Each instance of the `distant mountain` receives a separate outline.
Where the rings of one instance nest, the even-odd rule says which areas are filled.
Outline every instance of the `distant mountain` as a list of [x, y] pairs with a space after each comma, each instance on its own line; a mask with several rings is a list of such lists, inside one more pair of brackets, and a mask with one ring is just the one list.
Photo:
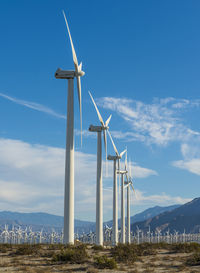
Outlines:
[[164, 212], [171, 211], [181, 206], [179, 205], [174, 205], [165, 207], [157, 206], [147, 209], [141, 213], [135, 215], [131, 217], [131, 223], [134, 223], [146, 220], [153, 217], [158, 215]]
[[[33, 231], [38, 231], [42, 229], [42, 227], [44, 231], [51, 231], [53, 227], [57, 231], [61, 231], [63, 227], [63, 217], [41, 212], [37, 213], [23, 213], [6, 211], [2, 211], [0, 214], [0, 229], [3, 229], [6, 223], [11, 230], [12, 226], [20, 226], [24, 228], [28, 226], [32, 227]], [[146, 210], [143, 212], [131, 217], [131, 223], [134, 223], [148, 219], [163, 212], [171, 210], [180, 206], [176, 205], [173, 206], [165, 207], [161, 207], [157, 206]], [[87, 233], [91, 231], [95, 231], [95, 223], [93, 222], [77, 220], [75, 218], [75, 233], [83, 233], [83, 232]], [[103, 223], [105, 225], [112, 226], [112, 221]]]
[[[1, 213], [0, 211], [0, 226], [2, 229], [5, 225], [5, 224], [9, 225], [9, 228], [12, 228], [13, 224], [15, 226], [20, 226], [24, 227], [27, 226], [31, 226], [33, 230], [41, 230], [42, 228], [47, 231], [52, 230], [53, 227], [56, 231], [61, 231], [63, 227], [63, 217], [61, 216], [52, 215], [47, 213], [22, 213], [6, 211], [2, 211]], [[76, 220], [75, 221], [75, 232], [88, 232], [92, 229], [93, 231], [95, 227], [95, 223], [86, 221]]]
[[[140, 213], [137, 214], [133, 216], [132, 215], [130, 221], [131, 223], [132, 224], [138, 222], [140, 222], [148, 219], [158, 215], [162, 213], [167, 211], [171, 211], [176, 208], [180, 207], [180, 205], [173, 205], [171, 206], [164, 207], [158, 206], [154, 206], [156, 207], [149, 208]], [[104, 223], [108, 225], [108, 226], [112, 226], [112, 221], [109, 221]], [[120, 219], [119, 221], [119, 227], [120, 225]]]
[[182, 233], [185, 228], [186, 233], [195, 233], [199, 232], [200, 226], [200, 198], [195, 198], [195, 199], [181, 206], [170, 211], [165, 212], [144, 221], [137, 223], [131, 225], [131, 230], [136, 231], [137, 226], [144, 231], [147, 231], [150, 225], [151, 230], [155, 231], [156, 227], [163, 231], [167, 231], [168, 229], [172, 232], [175, 230], [180, 232]]

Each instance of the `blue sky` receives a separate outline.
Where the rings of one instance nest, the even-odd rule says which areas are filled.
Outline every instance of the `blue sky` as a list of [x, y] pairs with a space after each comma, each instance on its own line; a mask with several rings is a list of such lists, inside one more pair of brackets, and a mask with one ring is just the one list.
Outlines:
[[[72, 69], [73, 65], [71, 50], [62, 11], [65, 10], [79, 62], [83, 61], [83, 69], [86, 73], [82, 80], [83, 118], [84, 135], [82, 149], [80, 145], [80, 128], [77, 93], [75, 88], [75, 122], [76, 134], [75, 138], [76, 156], [75, 185], [75, 218], [95, 220], [96, 148], [96, 135], [88, 132], [89, 124], [98, 124], [97, 115], [88, 94], [90, 90], [105, 121], [111, 113], [110, 131], [120, 152], [128, 145], [128, 156], [133, 162], [132, 170], [138, 199], [132, 196], [132, 215], [155, 204], [164, 206], [184, 202], [199, 196], [200, 154], [200, 132], [199, 125], [200, 103], [199, 92], [200, 36], [199, 1], [158, 1], [154, 0], [120, 1], [34, 1], [0, 1], [0, 31], [1, 35], [0, 52], [0, 72], [1, 76], [0, 87], [0, 184], [1, 188], [0, 199], [0, 210], [31, 211], [43, 211], [63, 215], [64, 159], [67, 95], [67, 82], [55, 79], [54, 74], [57, 68]], [[112, 166], [109, 166], [109, 176], [104, 178], [104, 220], [112, 219]], [[108, 152], [113, 153], [111, 143], [108, 144]]]

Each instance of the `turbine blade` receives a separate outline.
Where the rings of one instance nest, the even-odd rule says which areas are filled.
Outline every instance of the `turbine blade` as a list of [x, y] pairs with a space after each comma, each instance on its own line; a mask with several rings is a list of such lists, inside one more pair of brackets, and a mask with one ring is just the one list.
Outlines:
[[130, 183], [132, 188], [135, 194], [135, 190], [132, 183]]
[[78, 67], [78, 70], [81, 71], [82, 71], [82, 62], [81, 62]]
[[88, 91], [94, 105], [98, 116], [99, 120], [103, 127], [105, 126], [101, 115], [94, 100], [90, 92]]
[[82, 146], [82, 105], [81, 90], [81, 83], [80, 76], [78, 76], [77, 79], [77, 87], [78, 95], [79, 105], [80, 119], [81, 135], [81, 148]]
[[64, 17], [68, 32], [70, 40], [72, 50], [72, 54], [75, 67], [76, 71], [78, 71], [78, 62], [76, 54], [73, 43], [71, 36], [71, 35], [68, 23], [66, 17], [64, 10], [63, 9], [63, 13]]
[[107, 158], [107, 139], [106, 130], [103, 130], [104, 140], [105, 151], [106, 155], [106, 160]]
[[[108, 134], [110, 138], [114, 149], [117, 156], [119, 156], [119, 154], [113, 140], [110, 132], [108, 130]], [[118, 167], [119, 165], [119, 160], [118, 162]]]
[[127, 149], [126, 147], [126, 151], [125, 164], [125, 170], [127, 170]]
[[133, 186], [133, 183], [131, 183], [131, 186], [135, 195], [135, 196], [137, 200], [137, 195], [135, 190]]
[[107, 159], [107, 137], [106, 130], [103, 130], [104, 139], [104, 143], [106, 156], [106, 178], [108, 176], [108, 172]]
[[132, 168], [131, 161], [129, 158], [129, 176], [132, 177], [132, 173], [131, 168]]
[[120, 170], [120, 159], [118, 159], [118, 170]]
[[128, 182], [129, 181], [128, 174], [129, 173], [125, 173], [127, 181]]
[[112, 116], [111, 114], [107, 120], [106, 119], [105, 126], [109, 126], [108, 125]]
[[120, 157], [122, 157], [126, 151], [126, 148], [124, 151], [120, 153]]

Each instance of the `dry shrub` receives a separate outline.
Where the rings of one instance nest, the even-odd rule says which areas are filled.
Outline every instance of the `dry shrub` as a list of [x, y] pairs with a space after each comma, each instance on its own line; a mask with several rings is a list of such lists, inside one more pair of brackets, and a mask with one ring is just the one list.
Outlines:
[[152, 244], [146, 243], [138, 245], [134, 244], [119, 244], [110, 250], [112, 255], [118, 262], [133, 263], [138, 260], [138, 256], [153, 255], [157, 254], [156, 250], [153, 248]]
[[200, 252], [200, 244], [196, 243], [176, 243], [178, 244], [174, 244], [172, 245], [172, 249], [174, 252], [183, 253], [199, 252]]
[[86, 246], [82, 245], [75, 246], [71, 246], [71, 245], [65, 247], [57, 253], [53, 254], [52, 261], [54, 262], [58, 262], [75, 263], [80, 264], [86, 262], [88, 258], [88, 255], [86, 251]]
[[157, 253], [156, 249], [154, 245], [150, 243], [143, 243], [139, 245], [137, 245], [137, 252], [138, 250], [137, 255], [139, 256], [154, 255], [158, 254]]
[[92, 248], [93, 250], [98, 251], [103, 251], [104, 249], [104, 247], [100, 245], [93, 245]]
[[49, 244], [47, 247], [48, 250], [57, 250], [62, 248], [65, 246], [62, 244]]
[[102, 255], [104, 256], [98, 256], [94, 257], [95, 263], [96, 266], [100, 269], [113, 269], [117, 268], [117, 264], [115, 260], [116, 259], [110, 258], [106, 257], [108, 256]]
[[119, 262], [128, 263], [134, 263], [138, 258], [137, 254], [136, 245], [130, 244], [118, 244], [118, 245], [111, 249], [111, 253], [114, 258]]
[[170, 249], [171, 248], [171, 244], [164, 242], [160, 242], [158, 243], [149, 243], [151, 244], [153, 248], [158, 249]]
[[38, 252], [41, 247], [41, 245], [37, 244], [30, 245], [26, 244], [21, 244], [23, 245], [17, 245], [17, 248], [14, 254], [17, 255], [31, 255], [38, 254]]
[[8, 250], [12, 249], [12, 245], [10, 244], [0, 244], [0, 253], [6, 253]]

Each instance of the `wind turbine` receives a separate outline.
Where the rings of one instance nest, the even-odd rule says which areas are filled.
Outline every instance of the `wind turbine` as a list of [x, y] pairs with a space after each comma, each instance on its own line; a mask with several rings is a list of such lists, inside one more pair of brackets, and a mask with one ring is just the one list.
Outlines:
[[125, 204], [124, 189], [124, 175], [126, 175], [128, 171], [127, 170], [127, 148], [126, 150], [126, 154], [125, 165], [125, 169], [123, 170], [118, 170], [118, 174], [121, 174], [121, 243], [125, 244], [125, 206], [124, 202]]
[[116, 154], [115, 156], [108, 155], [107, 159], [109, 160], [113, 160], [113, 169], [114, 173], [113, 174], [113, 224], [112, 243], [113, 245], [117, 245], [118, 243], [118, 198], [117, 180], [117, 169], [116, 164], [118, 160], [118, 170], [120, 169], [119, 166], [120, 159], [121, 159], [123, 155], [126, 151], [126, 149], [122, 152], [119, 154], [117, 149], [115, 145], [111, 135], [109, 131], [108, 130], [108, 134], [110, 138], [114, 149]]
[[107, 131], [109, 127], [108, 126], [111, 118], [111, 114], [109, 117], [106, 121], [105, 124], [95, 102], [90, 92], [89, 93], [97, 113], [101, 126], [96, 126], [90, 125], [89, 130], [91, 132], [97, 132], [98, 137], [97, 142], [97, 172], [96, 193], [96, 244], [99, 245], [103, 245], [103, 203], [102, 182], [102, 139], [101, 134], [103, 130], [104, 140], [105, 149], [106, 153], [106, 158], [107, 156], [107, 140], [106, 131]]
[[64, 11], [63, 13], [68, 32], [71, 45], [73, 59], [75, 70], [65, 70], [57, 69], [55, 76], [58, 79], [68, 79], [68, 90], [67, 113], [67, 121], [66, 144], [66, 148], [65, 171], [65, 181], [64, 204], [64, 244], [74, 244], [74, 78], [78, 79], [77, 80], [77, 85], [79, 104], [80, 115], [81, 133], [81, 144], [82, 142], [82, 117], [81, 94], [81, 84], [80, 77], [86, 74], [82, 70], [82, 63], [78, 64], [78, 62], [74, 47], [69, 28], [68, 23]]
[[126, 184], [125, 188], [127, 188], [127, 243], [131, 243], [130, 232], [130, 185], [135, 194], [135, 190], [133, 186], [132, 176], [131, 169], [131, 161], [129, 161], [129, 176], [126, 172], [126, 176], [127, 180], [125, 183]]

